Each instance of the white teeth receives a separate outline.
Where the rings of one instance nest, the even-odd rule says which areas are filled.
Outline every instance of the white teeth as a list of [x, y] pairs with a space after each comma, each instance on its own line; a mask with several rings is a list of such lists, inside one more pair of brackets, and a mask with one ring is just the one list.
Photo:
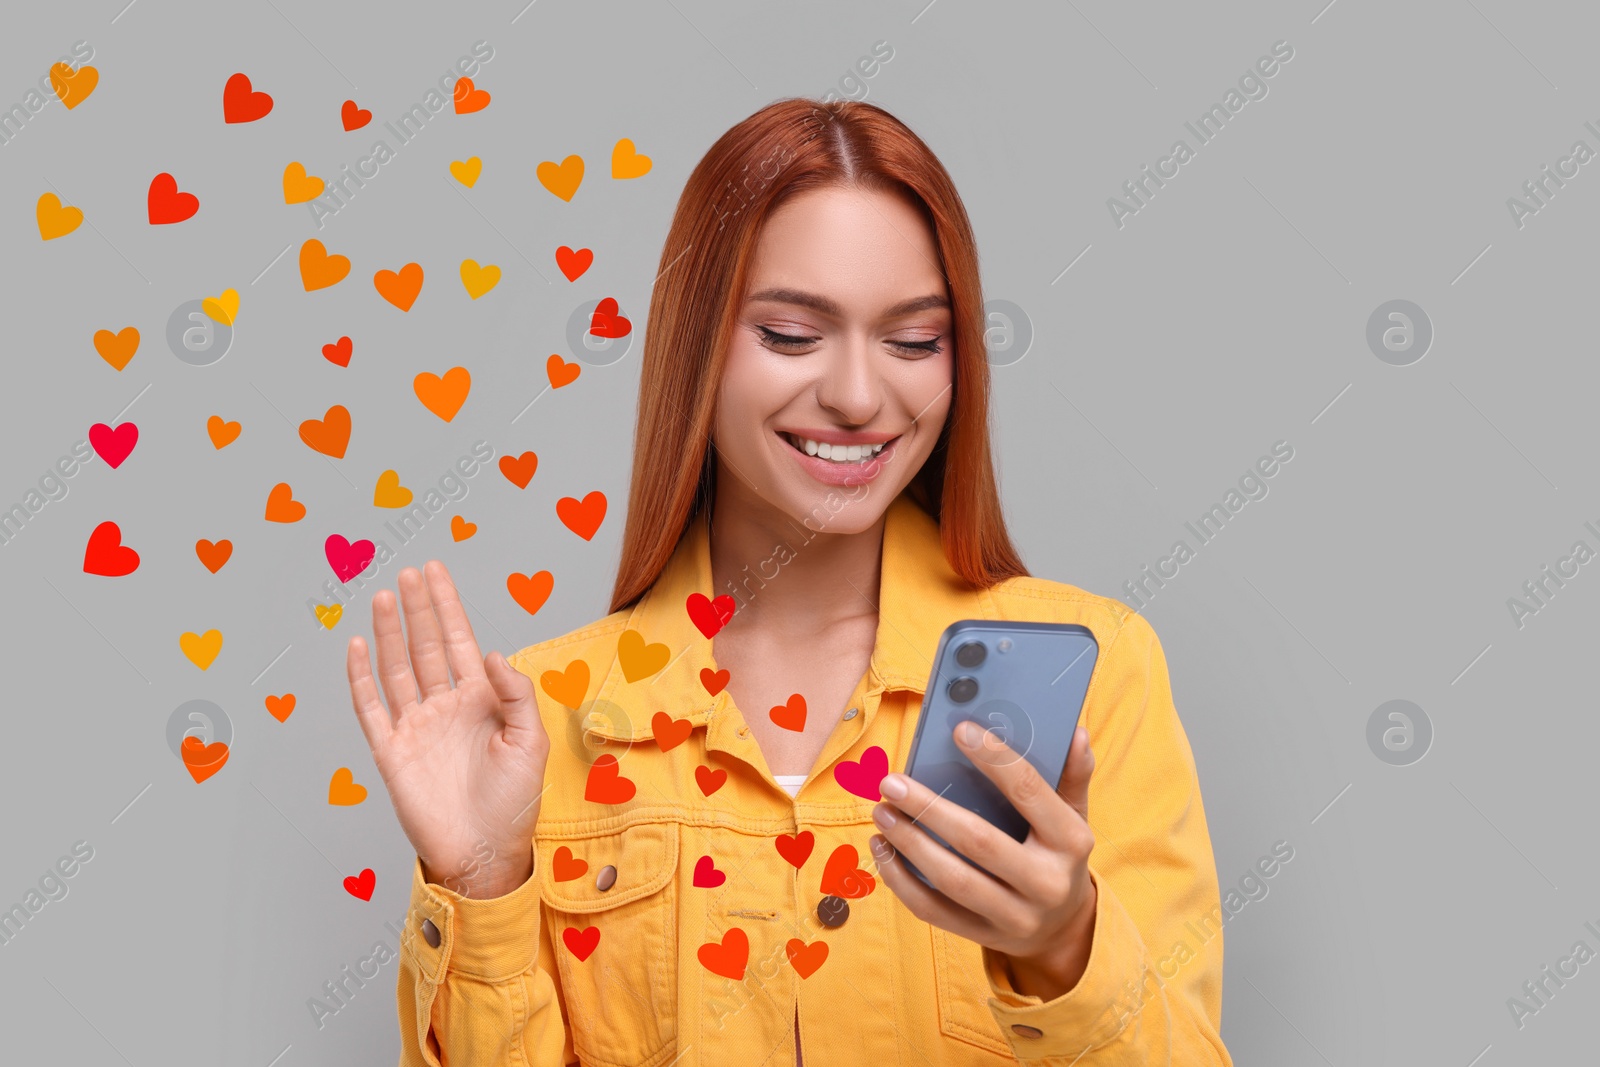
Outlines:
[[832, 450], [833, 446], [826, 442], [823, 442], [818, 445], [816, 454], [821, 458], [826, 459], [832, 459]]
[[804, 443], [804, 449], [808, 455], [816, 455], [819, 450], [819, 443], [807, 439]]
[[870, 459], [882, 452], [889, 442], [866, 445], [854, 445], [832, 444], [785, 434], [786, 440], [809, 455], [840, 463], [858, 463], [866, 459]]

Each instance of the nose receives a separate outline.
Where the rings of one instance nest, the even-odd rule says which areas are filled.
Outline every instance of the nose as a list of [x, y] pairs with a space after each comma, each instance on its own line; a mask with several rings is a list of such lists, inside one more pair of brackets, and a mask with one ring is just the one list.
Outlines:
[[839, 422], [851, 425], [865, 425], [873, 419], [883, 404], [884, 384], [872, 345], [864, 336], [853, 332], [846, 342], [832, 347], [829, 359], [819, 364], [820, 378], [816, 385], [816, 394], [819, 404], [830, 412]]

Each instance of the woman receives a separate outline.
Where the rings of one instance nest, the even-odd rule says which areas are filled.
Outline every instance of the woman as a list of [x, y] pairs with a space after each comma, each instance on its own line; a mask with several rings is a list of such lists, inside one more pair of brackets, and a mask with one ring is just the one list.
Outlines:
[[[629, 508], [611, 615], [507, 658], [481, 653], [443, 564], [399, 573], [405, 636], [391, 592], [373, 596], [381, 702], [360, 636], [347, 654], [353, 706], [417, 857], [398, 988], [404, 1064], [509, 1065], [961, 1064], [1230, 1064], [1219, 1036], [1222, 910], [1193, 758], [1174, 710], [1162, 649], [1147, 622], [1118, 602], [1027, 574], [1005, 531], [990, 457], [982, 306], [973, 233], [948, 174], [919, 138], [877, 106], [786, 99], [728, 130], [690, 175], [667, 239], [645, 336]], [[1064, 621], [1089, 626], [1102, 649], [1062, 779], [1048, 783], [990, 733], [964, 747], [1033, 826], [1023, 843], [899, 773], [881, 777], [881, 801], [845, 789], [880, 757], [903, 768], [939, 633], [957, 618]], [[920, 822], [984, 866], [981, 872], [931, 842]], [[932, 889], [904, 870], [899, 851], [931, 878]]]

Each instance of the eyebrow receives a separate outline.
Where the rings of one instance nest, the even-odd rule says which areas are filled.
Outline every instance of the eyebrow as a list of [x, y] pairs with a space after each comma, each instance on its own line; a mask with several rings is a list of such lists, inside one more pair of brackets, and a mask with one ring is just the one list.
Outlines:
[[[844, 310], [838, 303], [824, 296], [800, 290], [784, 288], [769, 288], [753, 294], [748, 298], [750, 303], [759, 301], [790, 304], [805, 307], [835, 318], [844, 318]], [[884, 314], [884, 318], [892, 318], [934, 308], [950, 310], [950, 301], [942, 294], [931, 294], [906, 300], [892, 306]]]

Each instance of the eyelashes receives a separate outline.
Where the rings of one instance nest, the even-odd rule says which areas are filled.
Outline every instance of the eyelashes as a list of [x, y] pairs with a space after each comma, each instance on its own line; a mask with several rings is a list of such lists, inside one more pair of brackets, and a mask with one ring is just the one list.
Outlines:
[[[798, 336], [783, 334], [761, 325], [757, 325], [763, 344], [777, 351], [793, 351], [815, 343], [821, 338]], [[889, 344], [904, 351], [916, 353], [920, 355], [936, 354], [942, 351], [941, 337], [917, 342], [890, 341]]]

